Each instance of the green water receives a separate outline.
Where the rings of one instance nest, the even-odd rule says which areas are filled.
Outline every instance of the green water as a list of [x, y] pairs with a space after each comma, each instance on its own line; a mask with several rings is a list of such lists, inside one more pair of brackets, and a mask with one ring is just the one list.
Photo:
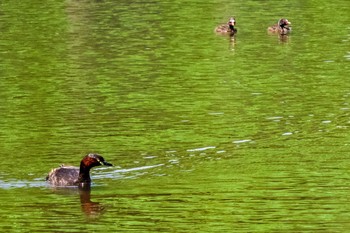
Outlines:
[[[2, 153], [0, 167], [0, 232], [347, 232], [350, 228], [350, 207], [348, 200], [350, 181], [349, 169], [350, 139], [350, 96], [349, 67], [350, 56], [349, 5], [347, 0], [325, 1], [133, 1], [68, 1], [55, 1], [3, 1], [0, 10], [0, 146]], [[89, 193], [73, 189], [54, 189], [43, 182], [50, 169], [63, 163], [77, 165], [82, 157], [88, 152], [98, 152], [116, 166], [92, 170], [93, 185]], [[292, 33], [286, 38], [267, 34], [267, 27], [277, 22], [280, 17], [285, 17], [293, 23]], [[238, 34], [233, 38], [216, 35], [213, 29], [220, 23], [225, 23], [230, 15], [236, 15]]]

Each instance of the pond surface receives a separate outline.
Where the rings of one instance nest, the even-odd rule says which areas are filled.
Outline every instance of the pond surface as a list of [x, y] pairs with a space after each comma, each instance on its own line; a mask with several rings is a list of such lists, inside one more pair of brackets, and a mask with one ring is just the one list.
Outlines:
[[[349, 64], [350, 58], [349, 5], [347, 0], [327, 1], [295, 1], [288, 3], [277, 1], [73, 1], [49, 1], [45, 4], [26, 0], [1, 2], [0, 19], [0, 132], [2, 159], [0, 166], [0, 231], [8, 232], [347, 232], [350, 228], [350, 205], [348, 201], [350, 186], [350, 99]], [[78, 165], [82, 157], [89, 152], [99, 153], [116, 166], [95, 168], [92, 172], [93, 184], [90, 191], [71, 188], [51, 188], [44, 181], [49, 170], [61, 164]], [[294, 26], [289, 36], [268, 35], [266, 29], [281, 17], [286, 17]], [[225, 22], [231, 15], [236, 15], [238, 34], [233, 38], [214, 34], [214, 27]]]

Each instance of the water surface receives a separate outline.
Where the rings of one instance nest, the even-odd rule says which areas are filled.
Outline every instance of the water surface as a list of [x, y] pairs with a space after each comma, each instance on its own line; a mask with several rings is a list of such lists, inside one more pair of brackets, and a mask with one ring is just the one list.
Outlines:
[[[349, 190], [349, 104], [350, 98], [349, 65], [350, 60], [348, 2], [344, 0], [311, 2], [249, 1], [180, 1], [140, 1], [49, 1], [45, 4], [27, 1], [2, 3], [0, 14], [0, 78], [0, 145], [3, 159], [0, 166], [0, 230], [9, 232], [189, 232], [345, 232], [350, 228], [348, 196]], [[93, 185], [90, 191], [49, 187], [44, 180], [49, 170], [63, 163], [77, 165], [82, 157], [89, 152], [98, 152], [116, 167], [94, 169], [92, 173]], [[267, 35], [266, 27], [284, 16], [293, 23], [293, 31], [289, 36]], [[238, 34], [233, 38], [217, 35], [213, 31], [217, 24], [226, 22], [230, 15], [236, 15]]]

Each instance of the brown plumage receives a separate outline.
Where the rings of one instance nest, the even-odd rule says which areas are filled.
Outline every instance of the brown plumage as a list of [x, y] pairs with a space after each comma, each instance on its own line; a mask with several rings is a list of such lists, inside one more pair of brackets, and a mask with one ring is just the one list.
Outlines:
[[285, 18], [283, 18], [279, 20], [277, 24], [271, 25], [273, 26], [268, 27], [268, 32], [273, 33], [278, 33], [282, 35], [284, 35], [290, 32], [291, 30], [291, 22], [290, 22]]
[[237, 33], [237, 29], [235, 28], [236, 22], [236, 21], [235, 17], [231, 17], [227, 23], [218, 25], [215, 29], [215, 32], [219, 34], [228, 35], [232, 36]]
[[54, 186], [80, 186], [89, 185], [91, 182], [90, 174], [89, 173], [91, 168], [97, 166], [102, 165], [109, 166], [113, 166], [113, 165], [105, 161], [103, 157], [97, 154], [91, 154], [93, 153], [87, 155], [81, 160], [80, 167], [68, 166], [61, 165], [59, 168], [55, 168], [51, 170], [51, 171], [46, 178], [47, 182]]

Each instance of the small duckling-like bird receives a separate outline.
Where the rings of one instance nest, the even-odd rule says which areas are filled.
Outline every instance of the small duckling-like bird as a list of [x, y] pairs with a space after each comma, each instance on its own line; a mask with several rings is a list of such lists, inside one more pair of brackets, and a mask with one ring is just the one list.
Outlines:
[[227, 23], [225, 24], [221, 24], [216, 27], [215, 30], [216, 33], [230, 35], [232, 36], [237, 33], [237, 29], [235, 28], [236, 22], [236, 21], [235, 17], [231, 17]]
[[80, 167], [68, 166], [61, 165], [60, 167], [52, 169], [46, 178], [46, 181], [50, 184], [54, 186], [85, 186], [91, 184], [90, 171], [92, 167], [103, 165], [108, 166], [114, 166], [106, 161], [101, 155], [90, 153], [81, 160]]
[[291, 22], [287, 20], [289, 19], [283, 18], [279, 20], [278, 23], [269, 27], [268, 28], [268, 32], [273, 33], [278, 33], [282, 35], [284, 35], [290, 32], [291, 30], [291, 26], [290, 28]]

